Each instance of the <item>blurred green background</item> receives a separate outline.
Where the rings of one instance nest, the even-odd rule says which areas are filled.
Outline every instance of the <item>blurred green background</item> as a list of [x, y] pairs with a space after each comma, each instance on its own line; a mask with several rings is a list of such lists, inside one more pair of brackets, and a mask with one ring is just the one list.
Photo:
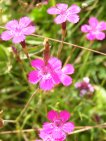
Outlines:
[[[49, 110], [53, 109], [58, 111], [62, 110], [66, 110], [71, 113], [71, 117], [70, 121], [74, 122], [76, 126], [92, 126], [106, 122], [106, 56], [84, 50], [77, 48], [72, 52], [73, 47], [71, 46], [64, 45], [60, 58], [64, 64], [68, 56], [70, 56], [69, 63], [73, 64], [75, 68], [75, 72], [72, 76], [73, 80], [73, 84], [71, 86], [67, 87], [60, 85], [51, 91], [49, 92], [45, 92], [39, 91], [35, 96], [28, 107], [26, 111], [17, 123], [13, 123], [9, 120], [16, 120], [26, 103], [37, 88], [37, 86], [29, 84], [27, 80], [27, 75], [30, 70], [32, 70], [27, 59], [24, 54], [20, 45], [14, 45], [16, 47], [23, 62], [22, 64], [17, 61], [11, 49], [12, 43], [11, 41], [5, 42], [0, 39], [0, 110], [4, 110], [0, 117], [5, 121], [4, 126], [0, 128], [0, 132], [7, 131], [20, 130], [19, 133], [15, 134], [10, 133], [6, 134], [0, 134], [0, 141], [33, 141], [38, 138], [38, 133], [36, 130], [37, 128], [41, 128], [43, 123], [47, 121], [46, 115]], [[76, 24], [67, 23], [67, 36], [65, 40], [66, 42], [75, 44], [90, 48], [99, 51], [106, 53], [106, 39], [102, 41], [95, 41], [90, 47], [90, 42], [86, 39], [84, 34], [80, 30], [81, 25], [88, 22], [89, 17], [94, 16], [101, 20], [106, 21], [106, 0], [50, 0], [49, 4], [37, 7], [35, 5], [39, 2], [35, 0], [0, 0], [0, 26], [4, 26], [9, 20], [22, 18], [20, 17], [24, 16], [28, 16], [32, 19], [36, 26], [36, 34], [37, 34], [56, 39], [61, 40], [61, 26], [57, 25], [53, 22], [54, 16], [48, 15], [46, 11], [47, 11], [48, 7], [55, 5], [56, 3], [63, 2], [69, 4], [69, 6], [72, 4], [78, 4], [81, 8], [80, 17], [80, 21]], [[68, 136], [67, 141], [106, 141], [106, 130], [102, 128], [91, 129], [91, 130], [71, 135]], [[32, 59], [43, 56], [43, 39], [35, 37], [29, 36], [26, 41], [29, 53]], [[82, 80], [84, 76], [88, 76], [95, 89], [94, 95], [93, 93], [91, 97], [86, 96], [82, 97], [79, 96], [79, 92], [75, 89], [74, 85], [76, 81]], [[50, 41], [51, 49], [51, 54], [55, 57], [57, 54], [57, 50], [61, 44], [54, 41]], [[24, 129], [35, 129], [35, 131], [24, 133], [21, 132]], [[4, 30], [0, 28], [0, 34]]]

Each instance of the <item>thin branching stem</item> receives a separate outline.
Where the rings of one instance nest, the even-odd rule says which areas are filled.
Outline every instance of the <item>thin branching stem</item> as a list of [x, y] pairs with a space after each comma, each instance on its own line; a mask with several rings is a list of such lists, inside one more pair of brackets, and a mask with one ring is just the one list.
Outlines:
[[[63, 42], [63, 44], [65, 44], [69, 46], [71, 46], [82, 49], [96, 53], [98, 53], [98, 54], [106, 56], [106, 53], [105, 53], [95, 50], [81, 46], [74, 44], [66, 42]], [[43, 38], [48, 38], [49, 40], [61, 43], [62, 41], [55, 39], [43, 36], [42, 35], [32, 34], [32, 36], [39, 37], [45, 39]]]
[[[95, 53], [99, 53], [98, 54], [106, 56], [106, 53], [105, 53], [95, 50], [81, 46], [74, 44], [66, 42], [61, 41], [56, 39], [43, 36], [42, 35], [32, 34], [32, 36], [39, 37], [40, 38], [44, 38], [42, 39], [47, 38], [52, 41], [54, 41], [59, 43], [63, 42], [63, 44], [65, 44], [69, 46], [71, 46], [82, 49], [90, 51]], [[5, 29], [3, 26], [0, 26], [0, 28]]]
[[31, 96], [29, 100], [26, 104], [25, 106], [18, 117], [17, 117], [16, 121], [20, 121], [19, 120], [26, 111], [29, 105], [33, 98], [36, 94], [38, 92], [39, 88], [31, 95]]
[[[69, 135], [78, 133], [82, 132], [96, 128], [106, 128], [106, 123], [102, 123], [104, 124], [100, 124], [93, 126], [84, 126], [76, 127], [76, 130], [78, 128], [82, 128], [78, 130], [72, 131], [74, 132], [70, 133], [71, 134]], [[12, 131], [4, 131], [0, 132], [0, 134], [16, 134], [20, 132], [20, 130], [14, 130]], [[30, 132], [34, 132], [37, 130], [35, 129], [25, 129], [21, 130], [21, 132], [26, 133]]]

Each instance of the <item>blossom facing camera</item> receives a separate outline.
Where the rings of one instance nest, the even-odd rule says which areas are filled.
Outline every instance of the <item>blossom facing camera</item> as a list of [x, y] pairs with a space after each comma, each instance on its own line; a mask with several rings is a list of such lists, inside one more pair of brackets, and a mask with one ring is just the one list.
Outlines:
[[88, 22], [89, 24], [90, 25], [86, 24], [82, 25], [81, 27], [81, 31], [88, 34], [85, 35], [87, 36], [85, 37], [89, 40], [101, 40], [105, 39], [105, 33], [102, 31], [106, 30], [106, 22], [102, 21], [100, 22], [96, 19], [98, 18], [92, 17], [91, 17]]
[[36, 59], [31, 61], [32, 68], [33, 66], [36, 70], [31, 71], [28, 75], [28, 81], [33, 84], [37, 84], [39, 81], [40, 87], [41, 89], [46, 90], [50, 90], [56, 85], [60, 83], [61, 83], [65, 86], [69, 86], [72, 82], [72, 78], [69, 76], [67, 76], [74, 73], [74, 67], [70, 64], [68, 64], [62, 68], [62, 63], [60, 59], [59, 61], [59, 59], [55, 57], [51, 57], [50, 59], [49, 57], [48, 63], [45, 64], [45, 60], [41, 59]]
[[50, 122], [48, 122], [44, 123], [43, 127], [40, 131], [40, 135], [39, 133], [40, 138], [44, 141], [63, 141], [67, 138], [65, 137], [72, 132], [73, 132], [73, 131], [75, 127], [74, 128], [74, 123], [72, 122], [68, 122], [68, 121], [70, 117], [70, 113], [64, 110], [65, 111], [62, 111], [59, 113], [53, 110], [52, 110], [48, 112], [47, 117]]
[[55, 14], [58, 15], [54, 20], [55, 23], [57, 24], [61, 24], [67, 21], [68, 21], [72, 23], [77, 23], [79, 21], [79, 17], [78, 14], [80, 11], [81, 10], [80, 7], [74, 4], [72, 5], [68, 8], [68, 5], [63, 3], [58, 3], [60, 4], [56, 4], [56, 6], [49, 8], [47, 11], [48, 14], [55, 15]]
[[16, 20], [12, 20], [8, 22], [5, 26], [5, 27], [7, 30], [8, 31], [4, 31], [1, 35], [2, 40], [3, 40], [7, 41], [12, 39], [12, 42], [16, 44], [19, 43], [23, 42], [25, 40], [25, 36], [30, 35], [34, 32], [35, 32], [35, 27], [32, 22], [28, 17], [22, 17], [19, 21], [19, 22]]
[[80, 96], [82, 96], [86, 94], [93, 93], [94, 92], [94, 88], [90, 83], [90, 79], [88, 77], [84, 77], [83, 80], [83, 81], [75, 83], [75, 87], [80, 91]]

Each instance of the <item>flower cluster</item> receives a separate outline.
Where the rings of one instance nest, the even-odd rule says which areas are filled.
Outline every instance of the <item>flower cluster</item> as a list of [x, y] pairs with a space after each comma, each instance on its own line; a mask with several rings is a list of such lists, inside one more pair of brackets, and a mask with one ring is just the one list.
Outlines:
[[31, 61], [32, 68], [33, 66], [36, 70], [31, 71], [28, 75], [28, 79], [30, 83], [34, 84], [38, 84], [36, 83], [40, 82], [40, 88], [44, 90], [50, 90], [56, 85], [60, 83], [61, 83], [66, 86], [69, 86], [72, 82], [72, 78], [69, 76], [67, 75], [75, 73], [74, 72], [74, 67], [70, 64], [68, 64], [62, 68], [62, 63], [59, 59], [55, 57], [51, 57], [48, 61], [48, 64], [45, 64], [44, 60], [40, 59], [36, 59]]
[[88, 77], [84, 77], [83, 80], [84, 81], [78, 82], [76, 83], [75, 86], [80, 92], [80, 96], [82, 96], [89, 93], [93, 93], [94, 92], [94, 88], [90, 83], [90, 79]]
[[[44, 123], [43, 127], [40, 131], [39, 137], [44, 141], [64, 141], [66, 138], [67, 134], [70, 134], [74, 129], [74, 123], [72, 122], [68, 122], [68, 121], [70, 117], [70, 113], [66, 111], [62, 111], [59, 113], [53, 110], [52, 110], [48, 112], [47, 117], [48, 118], [50, 122], [48, 122]], [[37, 140], [35, 141], [39, 141], [41, 140]]]
[[77, 15], [80, 11], [81, 10], [80, 7], [74, 4], [68, 8], [68, 5], [63, 3], [58, 3], [60, 4], [56, 4], [56, 6], [52, 7], [47, 10], [48, 14], [54, 15], [55, 14], [59, 15], [54, 19], [54, 20], [56, 24], [60, 24], [64, 22], [68, 21], [72, 23], [77, 23], [79, 20], [79, 16]]
[[96, 19], [98, 18], [92, 17], [91, 17], [88, 22], [90, 24], [88, 25], [86, 24], [81, 26], [81, 31], [88, 34], [86, 34], [86, 38], [89, 40], [95, 40], [95, 39], [99, 40], [103, 40], [105, 37], [105, 33], [102, 31], [106, 30], [106, 22], [102, 21], [100, 22]]

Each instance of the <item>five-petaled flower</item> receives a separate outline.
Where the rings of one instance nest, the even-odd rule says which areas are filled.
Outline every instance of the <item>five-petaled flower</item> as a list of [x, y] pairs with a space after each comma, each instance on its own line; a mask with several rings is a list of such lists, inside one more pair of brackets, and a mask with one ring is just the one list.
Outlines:
[[50, 122], [48, 122], [44, 123], [43, 127], [40, 131], [40, 134], [39, 135], [42, 140], [43, 138], [43, 141], [64, 141], [66, 138], [67, 134], [70, 134], [74, 129], [74, 123], [72, 122], [68, 122], [69, 118], [70, 118], [70, 114], [69, 112], [64, 110], [65, 111], [62, 111], [59, 113], [53, 110], [52, 110], [48, 112], [47, 117], [48, 118]]
[[31, 61], [32, 68], [33, 66], [36, 70], [31, 71], [28, 75], [28, 79], [30, 83], [34, 84], [38, 84], [36, 83], [40, 82], [40, 88], [44, 90], [50, 90], [56, 85], [60, 83], [61, 83], [66, 86], [69, 86], [72, 82], [72, 78], [69, 76], [67, 75], [74, 73], [74, 67], [70, 64], [68, 64], [62, 68], [62, 63], [59, 59], [55, 57], [51, 57], [48, 61], [48, 62], [49, 63], [45, 64], [44, 60], [40, 59], [36, 59]]
[[48, 14], [55, 15], [53, 14], [58, 14], [58, 15], [54, 20], [56, 24], [61, 24], [67, 21], [71, 22], [72, 23], [77, 23], [79, 21], [79, 17], [78, 14], [80, 11], [81, 10], [80, 7], [74, 4], [72, 5], [68, 8], [68, 5], [63, 3], [58, 3], [60, 4], [56, 4], [56, 6], [52, 7], [47, 10]]
[[34, 31], [35, 33], [35, 26], [33, 25], [31, 20], [27, 17], [22, 17], [19, 21], [19, 22], [16, 20], [9, 21], [5, 26], [5, 27], [7, 30], [8, 31], [4, 31], [1, 35], [2, 40], [6, 40], [5, 41], [12, 39], [12, 42], [15, 43], [19, 43], [25, 40], [25, 36], [32, 34]]
[[91, 17], [88, 22], [89, 24], [90, 25], [85, 24], [81, 26], [81, 31], [88, 34], [86, 34], [86, 38], [89, 40], [95, 40], [95, 39], [99, 40], [103, 40], [105, 37], [105, 33], [101, 31], [103, 31], [106, 30], [106, 22], [102, 21], [100, 22], [96, 19], [98, 18], [92, 17]]
[[75, 86], [78, 90], [79, 88], [80, 94], [80, 96], [82, 96], [89, 93], [93, 93], [94, 92], [94, 88], [90, 83], [90, 79], [88, 77], [84, 77], [83, 80], [83, 81], [75, 83]]

